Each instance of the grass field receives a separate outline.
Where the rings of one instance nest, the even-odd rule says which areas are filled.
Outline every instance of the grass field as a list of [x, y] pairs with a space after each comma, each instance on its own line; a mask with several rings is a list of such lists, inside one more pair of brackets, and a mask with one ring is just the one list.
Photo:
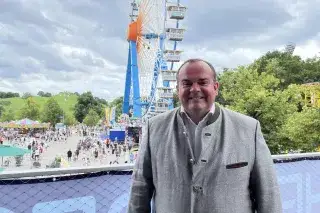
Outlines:
[[[74, 94], [62, 93], [56, 94], [58, 95], [53, 96], [57, 101], [60, 106], [66, 114], [73, 114], [73, 108], [75, 105], [77, 101], [77, 96]], [[5, 99], [0, 99], [0, 102], [10, 102], [10, 104], [4, 106], [5, 109], [10, 108], [13, 110], [14, 114], [17, 114], [20, 109], [24, 106], [25, 99], [21, 98], [7, 98]], [[39, 104], [41, 110], [46, 102], [49, 98], [48, 97], [44, 97], [34, 96], [33, 98], [35, 102]]]

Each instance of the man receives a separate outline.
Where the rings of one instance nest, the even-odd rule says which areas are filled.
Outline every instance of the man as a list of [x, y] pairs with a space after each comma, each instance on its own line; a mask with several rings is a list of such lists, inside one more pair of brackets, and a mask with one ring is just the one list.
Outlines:
[[270, 152], [262, 135], [259, 122], [252, 118], [220, 107], [213, 102], [218, 94], [219, 83], [217, 82], [215, 70], [210, 63], [199, 59], [190, 59], [183, 64], [178, 71], [177, 78], [177, 88], [180, 101], [182, 106], [173, 110], [154, 117], [148, 121], [144, 130], [137, 161], [135, 165], [128, 209], [128, 213], [146, 213], [151, 211], [150, 203], [152, 196], [154, 203], [153, 209], [158, 213], [254, 213], [278, 213], [282, 212], [279, 188]]
[[67, 153], [68, 161], [71, 161], [72, 156], [72, 152], [69, 148], [69, 151]]

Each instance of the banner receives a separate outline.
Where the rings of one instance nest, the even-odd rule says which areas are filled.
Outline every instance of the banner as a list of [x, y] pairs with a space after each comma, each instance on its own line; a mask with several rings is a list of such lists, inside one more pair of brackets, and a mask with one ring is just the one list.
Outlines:
[[111, 111], [111, 115], [110, 120], [113, 125], [116, 121], [116, 107], [112, 107]]
[[[131, 173], [118, 171], [116, 174], [105, 173], [101, 175], [82, 177], [63, 177], [55, 179], [50, 178], [46, 179], [16, 180], [0, 181], [0, 213], [64, 213], [71, 212], [94, 213], [125, 213], [127, 207], [131, 182]], [[275, 164], [278, 176], [280, 186], [283, 208], [283, 213], [319, 213], [320, 205], [320, 160], [312, 160], [308, 161], [302, 161], [287, 163], [281, 163]]]
[[110, 108], [105, 108], [105, 114], [106, 124], [105, 122], [106, 126], [110, 126], [110, 116], [111, 112]]

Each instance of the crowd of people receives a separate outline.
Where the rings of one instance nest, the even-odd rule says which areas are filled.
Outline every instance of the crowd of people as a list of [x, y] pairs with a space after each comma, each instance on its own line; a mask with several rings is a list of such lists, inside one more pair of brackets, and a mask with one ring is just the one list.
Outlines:
[[[0, 129], [0, 137], [3, 144], [7, 144], [16, 147], [24, 148], [29, 150], [31, 153], [24, 156], [25, 159], [30, 157], [31, 162], [39, 162], [42, 156], [53, 143], [67, 143], [67, 139], [72, 136], [72, 131], [70, 128], [56, 129], [40, 129], [37, 130], [33, 129]], [[5, 161], [4, 166], [9, 166], [12, 162], [12, 157], [7, 157]], [[39, 163], [34, 163], [35, 167], [38, 167]]]
[[136, 158], [137, 153], [131, 152], [132, 148], [132, 144], [126, 143], [117, 143], [116, 141], [112, 141], [108, 139], [104, 140], [90, 136], [80, 139], [74, 151], [69, 149], [66, 154], [69, 162], [82, 160], [84, 165], [90, 165], [90, 162], [100, 162], [100, 164], [110, 164], [129, 163], [133, 163]]
[[[0, 129], [0, 136], [2, 143], [3, 143], [23, 148], [30, 150], [30, 154], [24, 155], [24, 161], [30, 160], [32, 167], [41, 168], [53, 167], [53, 162], [58, 157], [66, 160], [67, 164], [63, 166], [78, 166], [101, 165], [106, 165], [128, 163], [133, 163], [136, 158], [136, 152], [132, 151], [133, 144], [131, 138], [127, 137], [125, 141], [113, 141], [109, 139], [104, 139], [100, 137], [103, 130], [102, 128], [80, 126], [69, 127], [57, 129], [39, 130], [40, 131], [30, 130], [24, 132], [18, 129]], [[12, 165], [13, 158], [7, 157], [4, 167]], [[48, 158], [48, 153], [46, 156], [46, 160], [44, 160], [44, 153], [51, 149], [51, 151]], [[58, 147], [57, 151], [55, 152], [52, 147]]]

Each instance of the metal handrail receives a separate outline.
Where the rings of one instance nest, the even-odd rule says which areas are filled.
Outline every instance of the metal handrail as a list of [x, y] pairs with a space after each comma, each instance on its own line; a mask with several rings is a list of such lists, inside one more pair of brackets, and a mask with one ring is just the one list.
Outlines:
[[315, 152], [311, 153], [301, 153], [289, 154], [273, 155], [272, 154], [272, 158], [277, 160], [288, 159], [304, 158], [313, 157], [320, 157], [320, 152]]
[[[59, 168], [37, 169], [24, 170], [18, 171], [3, 171], [0, 175], [0, 179], [13, 179], [24, 178], [47, 177], [56, 176], [73, 175], [90, 173], [108, 171], [132, 171], [134, 167], [134, 164], [120, 164], [118, 165], [113, 165], [93, 166], [79, 167]], [[273, 160], [277, 160], [292, 159], [303, 158], [320, 157], [320, 152], [316, 152], [312, 153], [302, 153], [292, 154], [272, 155]]]
[[55, 176], [72, 175], [90, 173], [106, 171], [129, 171], [133, 170], [133, 168], [134, 164], [121, 164], [117, 165], [113, 165], [93, 166], [80, 167], [58, 168], [39, 169], [35, 169], [16, 171], [3, 171], [0, 175], [0, 179], [13, 179], [31, 177], [46, 177]]

